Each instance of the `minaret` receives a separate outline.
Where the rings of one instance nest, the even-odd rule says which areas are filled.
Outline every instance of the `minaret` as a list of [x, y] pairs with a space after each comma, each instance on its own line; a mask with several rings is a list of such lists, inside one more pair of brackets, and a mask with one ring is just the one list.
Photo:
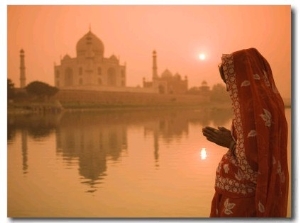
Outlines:
[[25, 55], [24, 56], [24, 51], [22, 48], [20, 51], [20, 88], [24, 88], [26, 85], [25, 69], [25, 63], [24, 59]]
[[153, 54], [153, 63], [152, 72], [152, 76], [153, 80], [157, 78], [158, 78], [157, 71], [156, 55], [156, 52], [154, 49]]

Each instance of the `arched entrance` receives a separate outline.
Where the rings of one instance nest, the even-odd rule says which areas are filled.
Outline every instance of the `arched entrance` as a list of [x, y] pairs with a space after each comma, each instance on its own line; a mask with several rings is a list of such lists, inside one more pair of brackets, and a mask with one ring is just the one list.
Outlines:
[[159, 85], [159, 92], [160, 94], [164, 94], [165, 92], [165, 87], [163, 85]]
[[71, 68], [66, 68], [65, 73], [65, 78], [64, 83], [65, 81], [65, 86], [72, 86], [73, 84], [73, 73]]

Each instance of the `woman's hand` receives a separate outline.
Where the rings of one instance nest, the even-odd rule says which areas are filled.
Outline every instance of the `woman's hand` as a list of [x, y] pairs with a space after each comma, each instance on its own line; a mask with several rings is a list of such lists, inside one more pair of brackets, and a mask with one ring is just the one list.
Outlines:
[[204, 127], [202, 130], [203, 135], [205, 136], [207, 140], [215, 143], [218, 145], [228, 148], [230, 148], [231, 145], [233, 140], [231, 133], [231, 131], [223, 127], [218, 127], [218, 129], [217, 129], [210, 127]]

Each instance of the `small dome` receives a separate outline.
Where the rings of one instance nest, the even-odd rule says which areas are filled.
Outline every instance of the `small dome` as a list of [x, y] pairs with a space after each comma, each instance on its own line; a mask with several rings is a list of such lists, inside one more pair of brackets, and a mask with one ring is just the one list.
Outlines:
[[174, 76], [175, 78], [181, 80], [181, 75], [178, 73], [177, 72]]
[[205, 80], [202, 82], [202, 86], [207, 86], [207, 82]]
[[67, 60], [71, 59], [71, 58], [67, 53], [63, 58], [63, 60]]
[[109, 60], [111, 60], [113, 62], [118, 62], [118, 60], [116, 56], [115, 55], [111, 55], [113, 56], [110, 56]]
[[167, 69], [162, 73], [161, 77], [163, 78], [167, 78], [172, 77], [172, 73]]
[[76, 47], [77, 55], [81, 55], [87, 51], [91, 51], [91, 50], [98, 56], [103, 56], [104, 52], [104, 46], [101, 40], [95, 35], [90, 31], [82, 37], [77, 43]]

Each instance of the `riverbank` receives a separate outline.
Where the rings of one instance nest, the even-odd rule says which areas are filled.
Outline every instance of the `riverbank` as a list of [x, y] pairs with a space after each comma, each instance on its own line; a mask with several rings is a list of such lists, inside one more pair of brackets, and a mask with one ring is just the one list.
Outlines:
[[143, 110], [166, 110], [164, 109], [173, 110], [199, 109], [214, 110], [226, 110], [231, 108], [230, 104], [226, 103], [206, 102], [208, 103], [203, 103], [196, 105], [101, 105], [92, 103], [76, 104], [72, 104], [62, 105], [62, 107], [53, 107], [48, 104], [35, 104], [34, 106], [40, 109], [35, 109], [29, 104], [16, 104], [8, 106], [8, 111], [7, 109], [9, 115], [18, 114], [48, 113], [71, 112], [99, 111], [120, 111]]
[[[224, 102], [204, 102], [196, 104], [175, 104], [145, 105], [106, 105], [94, 103], [66, 103], [62, 104], [57, 102], [55, 104], [47, 102], [49, 103], [12, 103], [8, 105], [7, 110], [8, 115], [28, 114], [41, 113], [50, 113], [73, 112], [78, 112], [101, 111], [113, 111], [150, 110], [164, 110], [166, 109], [170, 110], [201, 109], [216, 111], [221, 110], [231, 110], [231, 104]], [[291, 108], [291, 104], [285, 106], [285, 108]]]
[[30, 102], [26, 101], [22, 102], [13, 102], [11, 101], [8, 103], [7, 110], [8, 115], [15, 114], [23, 114], [42, 113], [59, 113], [63, 111], [64, 109], [62, 105], [61, 105], [59, 101], [55, 100], [56, 101], [38, 102]]

